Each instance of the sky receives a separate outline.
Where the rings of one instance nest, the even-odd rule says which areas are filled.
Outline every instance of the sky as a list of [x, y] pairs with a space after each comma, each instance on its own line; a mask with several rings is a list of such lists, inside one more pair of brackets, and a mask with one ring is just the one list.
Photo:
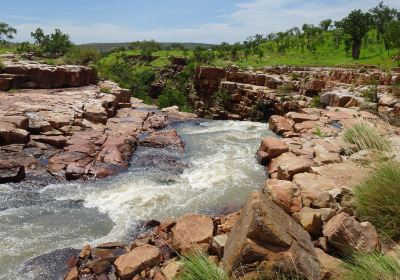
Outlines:
[[[252, 35], [283, 31], [295, 26], [300, 26], [304, 23], [317, 24], [323, 19], [330, 18], [338, 21], [354, 9], [361, 9], [365, 11], [378, 4], [380, 0], [111, 0], [0, 0], [0, 22], [5, 22], [16, 28], [18, 32], [14, 41], [31, 41], [30, 32], [34, 31], [37, 27], [41, 27], [46, 33], [58, 28], [70, 35], [73, 43], [114, 42], [127, 42], [152, 39], [162, 42], [232, 43], [243, 40]], [[400, 0], [386, 0], [385, 4], [400, 10]]]

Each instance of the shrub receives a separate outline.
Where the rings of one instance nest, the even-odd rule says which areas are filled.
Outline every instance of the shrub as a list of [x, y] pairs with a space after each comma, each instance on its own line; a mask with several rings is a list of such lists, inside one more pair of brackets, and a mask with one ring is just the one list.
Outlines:
[[382, 280], [395, 280], [400, 279], [400, 261], [398, 258], [385, 255], [378, 252], [375, 252], [367, 254], [355, 254], [345, 266], [347, 270], [347, 274], [344, 276], [345, 280], [369, 280], [373, 279]]
[[60, 29], [55, 29], [54, 33], [46, 35], [39, 27], [36, 31], [31, 33], [31, 35], [35, 40], [36, 44], [40, 46], [43, 52], [47, 55], [51, 57], [58, 57], [63, 55], [72, 47], [72, 43], [68, 34], [63, 34]]
[[181, 111], [186, 111], [190, 112], [191, 110], [186, 97], [182, 92], [168, 84], [167, 84], [162, 93], [158, 98], [157, 102], [157, 106], [161, 108], [164, 108], [176, 105], [180, 108]]
[[87, 65], [97, 63], [98, 60], [100, 56], [100, 54], [97, 50], [93, 48], [81, 47], [75, 47], [77, 46], [70, 48], [66, 55], [66, 62], [70, 64]]
[[228, 92], [220, 90], [213, 94], [212, 99], [214, 100], [215, 104], [220, 106], [224, 108], [226, 108], [230, 103], [232, 99], [231, 95]]
[[111, 93], [112, 88], [107, 86], [104, 86], [100, 88], [100, 92], [103, 93], [107, 93], [107, 94]]
[[370, 221], [376, 228], [392, 238], [400, 235], [400, 162], [389, 161], [388, 162], [382, 163], [369, 177], [354, 189], [355, 200], [355, 204], [357, 211], [362, 219], [365, 220]]
[[311, 105], [312, 108], [320, 108], [321, 106], [320, 97], [321, 96], [317, 95], [313, 97], [310, 105]]
[[291, 92], [295, 89], [294, 88], [292, 83], [283, 83], [282, 85], [278, 87], [278, 93], [282, 94], [286, 94]]
[[180, 280], [230, 280], [226, 272], [210, 261], [204, 253], [199, 252], [190, 256], [183, 258], [183, 268], [178, 278]]
[[386, 138], [382, 136], [371, 126], [365, 123], [360, 123], [354, 125], [350, 128], [345, 131], [344, 136], [344, 141], [352, 145], [347, 149], [349, 153], [353, 153], [357, 152], [361, 150], [370, 150], [382, 152], [391, 151], [391, 146], [389, 142]]

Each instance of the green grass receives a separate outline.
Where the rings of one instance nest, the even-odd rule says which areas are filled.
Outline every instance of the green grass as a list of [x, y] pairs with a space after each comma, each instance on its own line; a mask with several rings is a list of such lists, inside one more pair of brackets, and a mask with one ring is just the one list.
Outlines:
[[178, 275], [178, 280], [229, 280], [228, 274], [220, 268], [215, 264], [211, 262], [205, 254], [200, 252], [196, 252], [196, 253], [190, 256], [183, 258], [183, 267], [182, 272]]
[[400, 162], [389, 161], [379, 165], [377, 169], [363, 182], [354, 188], [355, 206], [358, 213], [362, 220], [371, 222], [376, 228], [390, 238], [397, 238], [400, 234]]
[[366, 254], [355, 254], [348, 264], [344, 267], [349, 271], [344, 278], [346, 280], [396, 280], [400, 279], [400, 260], [397, 258], [385, 255], [378, 252]]
[[103, 93], [107, 93], [107, 94], [111, 93], [112, 88], [107, 86], [104, 86], [100, 88], [100, 92]]
[[370, 150], [374, 151], [383, 152], [391, 151], [391, 146], [389, 141], [384, 137], [379, 134], [371, 125], [364, 123], [360, 123], [354, 125], [350, 128], [346, 130], [343, 137], [344, 141], [351, 145], [347, 148], [347, 153], [351, 154], [357, 152], [361, 150]]

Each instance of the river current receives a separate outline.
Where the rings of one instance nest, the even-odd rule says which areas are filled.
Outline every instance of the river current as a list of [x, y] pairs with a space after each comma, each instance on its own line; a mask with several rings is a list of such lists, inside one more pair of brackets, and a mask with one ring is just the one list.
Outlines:
[[132, 158], [128, 171], [111, 178], [90, 182], [72, 182], [49, 185], [43, 188], [16, 184], [0, 185], [0, 280], [59, 279], [64, 274], [65, 255], [74, 254], [74, 248], [80, 248], [87, 243], [93, 244], [111, 241], [129, 241], [140, 228], [141, 222], [152, 219], [160, 220], [190, 212], [213, 214], [222, 209], [240, 207], [250, 192], [261, 188], [266, 178], [265, 170], [256, 162], [255, 153], [262, 137], [272, 133], [268, 129], [266, 124], [250, 122], [220, 121], [206, 121], [174, 125], [185, 143], [185, 153], [181, 154], [175, 151], [139, 147]]

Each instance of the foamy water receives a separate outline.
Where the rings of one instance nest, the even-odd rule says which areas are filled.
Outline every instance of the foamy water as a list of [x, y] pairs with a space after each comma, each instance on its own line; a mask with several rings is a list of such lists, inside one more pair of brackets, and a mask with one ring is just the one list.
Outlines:
[[[126, 240], [130, 238], [137, 222], [152, 219], [161, 220], [168, 217], [181, 215], [187, 212], [198, 212], [212, 214], [214, 210], [230, 205], [240, 206], [251, 191], [261, 188], [265, 179], [265, 172], [255, 159], [255, 153], [262, 137], [269, 133], [266, 124], [247, 122], [221, 121], [211, 121], [198, 124], [182, 124], [176, 127], [186, 146], [186, 153], [178, 160], [188, 166], [181, 173], [169, 172], [159, 167], [142, 168], [134, 165], [128, 171], [113, 178], [95, 182], [51, 185], [39, 190], [19, 190], [10, 185], [0, 185], [0, 214], [0, 279], [35, 279], [40, 271], [15, 273], [26, 260], [51, 251], [68, 247], [80, 248], [85, 243]], [[172, 156], [167, 152], [158, 155], [153, 149], [139, 148], [132, 161], [147, 153], [161, 157]], [[48, 279], [44, 276], [37, 279]]]

